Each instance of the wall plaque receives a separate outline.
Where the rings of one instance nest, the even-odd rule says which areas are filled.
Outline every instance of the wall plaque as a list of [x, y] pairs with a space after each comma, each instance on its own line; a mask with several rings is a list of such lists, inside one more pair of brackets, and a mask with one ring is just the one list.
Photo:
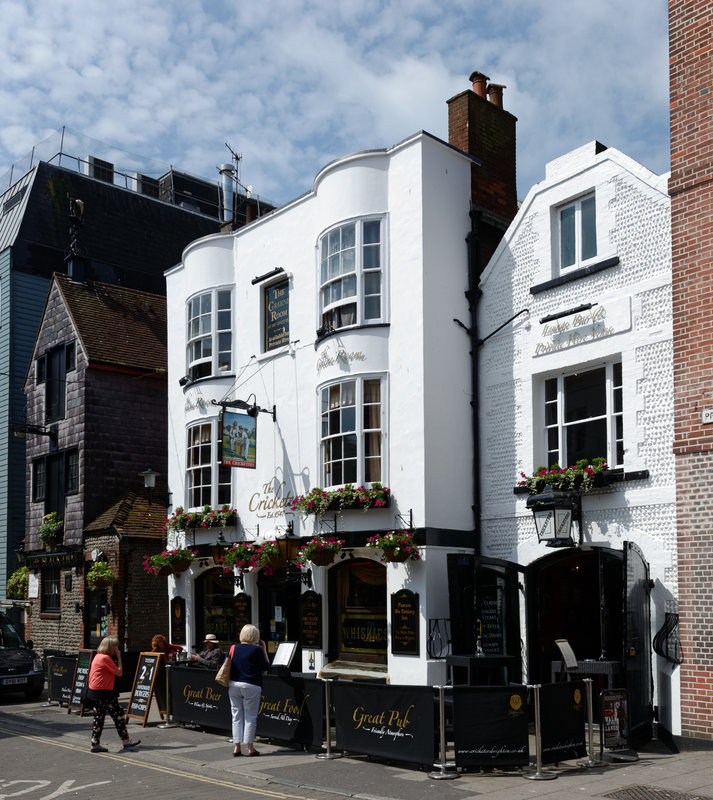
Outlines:
[[176, 644], [181, 645], [186, 645], [185, 601], [185, 599], [177, 596], [171, 599], [171, 641]]
[[312, 591], [308, 591], [300, 596], [300, 618], [299, 641], [300, 645], [305, 648], [322, 649], [322, 596]]
[[391, 653], [397, 655], [411, 655], [418, 656], [420, 651], [419, 623], [420, 619], [419, 606], [419, 594], [403, 589], [391, 595]]
[[240, 632], [244, 626], [252, 623], [251, 600], [251, 596], [245, 593], [241, 593], [235, 596], [233, 603], [234, 625], [234, 641], [238, 641]]

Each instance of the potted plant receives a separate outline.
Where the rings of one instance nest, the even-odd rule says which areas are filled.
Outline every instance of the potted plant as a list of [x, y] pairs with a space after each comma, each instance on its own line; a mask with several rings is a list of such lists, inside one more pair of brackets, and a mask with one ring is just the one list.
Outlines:
[[236, 509], [231, 508], [228, 504], [224, 504], [220, 509], [214, 510], [208, 505], [204, 506], [202, 513], [202, 518], [199, 524], [203, 528], [216, 527], [224, 527], [236, 525], [237, 519], [237, 513]]
[[382, 554], [381, 562], [404, 562], [410, 560], [420, 560], [421, 556], [414, 542], [413, 533], [407, 530], [397, 530], [373, 535], [368, 540], [366, 546], [380, 550]]
[[241, 573], [248, 571], [257, 565], [257, 557], [253, 543], [240, 542], [233, 544], [223, 552], [222, 560], [222, 566], [226, 571], [231, 568], [237, 568]]
[[179, 548], [172, 550], [164, 550], [160, 553], [144, 557], [143, 565], [146, 572], [154, 575], [163, 576], [172, 573], [180, 573], [187, 570], [197, 555], [197, 551], [192, 551], [187, 549]]
[[22, 566], [13, 573], [8, 580], [6, 590], [6, 594], [9, 599], [26, 600], [28, 593], [28, 581], [29, 571], [26, 566]]
[[356, 487], [352, 484], [348, 484], [335, 490], [327, 491], [318, 487], [313, 488], [307, 493], [296, 497], [292, 502], [291, 509], [298, 511], [303, 515], [314, 514], [322, 516], [329, 511], [334, 510], [341, 512], [350, 509], [361, 509], [365, 511], [371, 508], [384, 508], [388, 506], [390, 501], [390, 489], [377, 482], [373, 482], [369, 488], [364, 485]]
[[105, 588], [115, 583], [117, 579], [107, 563], [103, 561], [96, 561], [87, 574], [86, 580], [91, 589], [96, 589]]
[[298, 561], [301, 565], [305, 565], [309, 561], [318, 566], [327, 566], [333, 562], [337, 552], [341, 550], [344, 545], [344, 540], [336, 537], [327, 535], [315, 537], [311, 539], [299, 548], [298, 553]]
[[286, 566], [286, 559], [281, 555], [278, 543], [274, 540], [269, 540], [263, 543], [254, 545], [254, 549], [256, 566], [264, 567], [272, 571]]
[[584, 494], [599, 486], [606, 485], [608, 466], [604, 457], [591, 459], [581, 459], [575, 465], [564, 468], [560, 468], [558, 464], [554, 464], [550, 467], [542, 466], [537, 467], [532, 475], [528, 476], [524, 473], [520, 473], [522, 480], [518, 482], [518, 487], [526, 487], [530, 494], [537, 494], [543, 491], [547, 485], [551, 485], [554, 490], [576, 492]]
[[43, 521], [37, 528], [41, 541], [46, 544], [53, 543], [58, 540], [61, 536], [64, 524], [63, 521], [57, 512], [50, 512], [43, 517]]

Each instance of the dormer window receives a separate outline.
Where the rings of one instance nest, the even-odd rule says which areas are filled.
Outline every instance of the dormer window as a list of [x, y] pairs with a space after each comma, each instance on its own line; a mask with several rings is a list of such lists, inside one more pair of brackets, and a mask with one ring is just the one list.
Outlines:
[[595, 195], [591, 193], [559, 208], [559, 258], [560, 270], [567, 270], [579, 267], [585, 262], [597, 256], [596, 216]]

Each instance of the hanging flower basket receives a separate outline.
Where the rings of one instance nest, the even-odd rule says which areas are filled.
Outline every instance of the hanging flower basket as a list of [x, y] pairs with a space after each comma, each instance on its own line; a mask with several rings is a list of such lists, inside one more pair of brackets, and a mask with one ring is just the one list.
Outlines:
[[160, 553], [144, 557], [143, 565], [145, 571], [151, 574], [159, 576], [170, 574], [171, 572], [178, 573], [183, 572], [188, 569], [199, 552], [182, 548], [171, 550], [165, 550]]
[[172, 561], [170, 565], [170, 570], [172, 573], [179, 574], [184, 572], [188, 570], [191, 566], [192, 560], [186, 559], [182, 559], [180, 560]]
[[287, 566], [287, 562], [280, 552], [279, 546], [275, 540], [270, 540], [260, 544], [254, 545], [254, 560], [255, 566], [264, 568], [270, 571], [281, 569]]
[[333, 563], [336, 554], [332, 551], [324, 550], [322, 551], [316, 551], [309, 556], [309, 561], [315, 565], [324, 567]]
[[106, 588], [112, 585], [118, 580], [106, 562], [102, 561], [96, 561], [87, 574], [87, 583], [91, 589], [99, 589]]
[[384, 547], [382, 551], [384, 561], [391, 563], [402, 563], [407, 561], [410, 557], [408, 551], [404, 549], [395, 547]]
[[166, 564], [159, 567], [157, 571], [152, 573], [160, 577], [164, 577], [172, 574], [171, 564]]
[[64, 523], [57, 512], [50, 512], [44, 516], [42, 522], [37, 529], [41, 540], [46, 549], [51, 547], [62, 538]]
[[327, 566], [333, 563], [336, 553], [340, 551], [344, 545], [345, 541], [334, 536], [325, 535], [312, 538], [300, 547], [297, 556], [298, 561], [302, 566], [309, 562], [317, 566]]
[[380, 550], [382, 554], [381, 561], [387, 563], [402, 563], [411, 560], [420, 560], [421, 556], [414, 542], [413, 533], [407, 530], [396, 530], [381, 534], [376, 534], [368, 538], [366, 546]]
[[225, 571], [235, 568], [241, 573], [249, 571], [257, 565], [258, 556], [252, 543], [238, 542], [223, 550], [223, 554], [219, 560]]

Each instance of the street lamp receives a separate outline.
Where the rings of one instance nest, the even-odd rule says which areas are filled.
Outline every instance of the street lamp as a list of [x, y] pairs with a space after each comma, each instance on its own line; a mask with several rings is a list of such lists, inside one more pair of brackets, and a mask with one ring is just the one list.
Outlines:
[[151, 504], [152, 498], [152, 492], [156, 485], [156, 480], [160, 475], [160, 473], [155, 472], [149, 467], [144, 471], [138, 474], [144, 479], [144, 486], [147, 490], [149, 506]]
[[572, 523], [575, 519], [578, 523], [581, 543], [581, 499], [579, 495], [566, 492], [554, 492], [552, 486], [548, 484], [542, 492], [527, 499], [527, 507], [532, 510], [535, 522], [539, 542], [546, 542], [548, 547], [560, 547], [575, 546], [571, 535]]

